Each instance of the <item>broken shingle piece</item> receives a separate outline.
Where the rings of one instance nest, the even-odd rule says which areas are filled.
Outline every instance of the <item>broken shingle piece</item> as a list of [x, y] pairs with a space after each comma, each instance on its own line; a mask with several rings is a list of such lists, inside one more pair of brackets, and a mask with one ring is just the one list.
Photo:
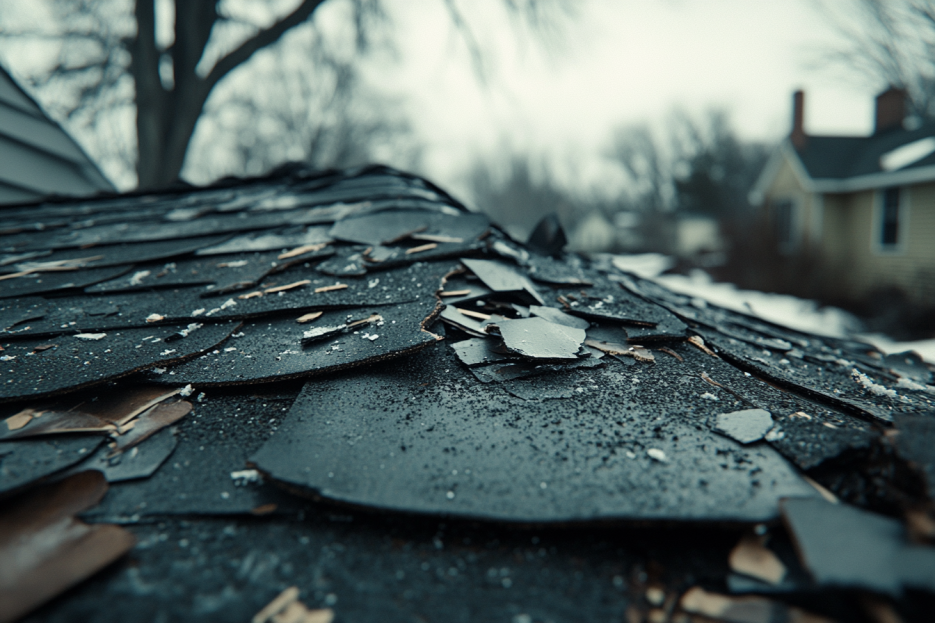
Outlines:
[[519, 357], [497, 352], [493, 349], [492, 339], [472, 338], [451, 344], [451, 346], [462, 363], [469, 367], [479, 366], [501, 361], [515, 361]]
[[801, 561], [819, 585], [828, 587], [864, 589], [899, 597], [906, 587], [935, 591], [935, 548], [913, 544], [909, 541], [905, 527], [897, 520], [843, 504], [833, 504], [818, 498], [806, 499], [791, 498], [781, 502], [783, 519], [794, 540]]
[[75, 515], [97, 504], [107, 491], [107, 484], [100, 472], [88, 471], [70, 477], [60, 482], [26, 494], [5, 506], [0, 516], [0, 582], [0, 620], [13, 621], [103, 568], [131, 549], [137, 540], [131, 533], [115, 525], [96, 524], [89, 525], [75, 519]]
[[465, 314], [462, 309], [449, 305], [440, 312], [439, 319], [449, 325], [453, 326], [470, 335], [477, 337], [488, 337], [485, 328], [492, 321], [489, 319], [482, 321], [474, 318], [469, 314]]
[[721, 413], [717, 417], [716, 431], [734, 439], [743, 444], [748, 444], [762, 439], [774, 425], [771, 414], [763, 409], [747, 409], [728, 413]]
[[585, 330], [553, 323], [538, 317], [513, 320], [499, 321], [496, 325], [507, 349], [528, 358], [549, 360], [556, 359], [576, 359], [586, 337]]
[[5, 494], [47, 477], [85, 459], [104, 442], [104, 438], [99, 435], [73, 435], [0, 442], [0, 494]]
[[89, 470], [100, 471], [110, 483], [151, 477], [174, 451], [178, 443], [174, 428], [163, 428], [141, 443], [115, 455], [113, 449], [108, 445], [103, 445], [87, 459], [67, 470], [68, 475]]
[[544, 319], [550, 322], [567, 326], [579, 329], [588, 329], [590, 324], [587, 320], [567, 314], [555, 308], [536, 305], [531, 305], [529, 309], [530, 314]]
[[115, 438], [116, 446], [111, 456], [124, 452], [136, 446], [164, 428], [178, 421], [192, 410], [192, 404], [186, 401], [178, 401], [155, 405], [141, 414], [129, 424], [130, 428]]
[[522, 299], [524, 303], [544, 305], [544, 301], [530, 281], [515, 269], [502, 262], [490, 260], [462, 259], [461, 262], [491, 290], [501, 294], [512, 294]]
[[556, 363], [536, 362], [527, 360], [523, 361], [503, 361], [484, 366], [472, 367], [471, 371], [481, 383], [502, 382], [533, 377], [553, 372], [568, 372], [575, 369], [599, 367], [604, 365], [598, 358], [588, 357], [565, 363]]

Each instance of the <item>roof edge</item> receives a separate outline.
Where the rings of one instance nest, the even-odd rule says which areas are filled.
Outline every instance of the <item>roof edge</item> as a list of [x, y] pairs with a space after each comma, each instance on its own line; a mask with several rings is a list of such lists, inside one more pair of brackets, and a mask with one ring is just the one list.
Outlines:
[[769, 187], [775, 179], [780, 169], [784, 159], [788, 161], [798, 182], [806, 192], [816, 192], [815, 180], [811, 178], [788, 137], [781, 141], [778, 147], [773, 153], [748, 195], [748, 201], [755, 206], [761, 205], [766, 197]]

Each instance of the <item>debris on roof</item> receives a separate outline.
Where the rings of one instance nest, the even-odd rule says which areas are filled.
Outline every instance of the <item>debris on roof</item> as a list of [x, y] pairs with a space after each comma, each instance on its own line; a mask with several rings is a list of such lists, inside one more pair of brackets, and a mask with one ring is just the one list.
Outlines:
[[136, 539], [130, 532], [116, 525], [87, 524], [75, 518], [78, 513], [97, 504], [107, 491], [107, 483], [98, 472], [86, 471], [67, 478], [54, 484], [43, 486], [6, 501], [0, 515], [0, 557], [3, 561], [0, 571], [0, 620], [13, 621], [118, 559], [134, 546]]
[[[133, 546], [121, 535], [62, 583], [14, 577], [24, 612], [51, 598], [38, 618], [128, 620], [142, 607], [167, 620], [540, 620], [674, 620], [687, 615], [743, 620], [854, 619], [867, 614], [835, 596], [842, 590], [888, 595], [895, 613], [912, 621], [935, 592], [930, 575], [935, 492], [933, 367], [911, 352], [887, 356], [865, 343], [810, 335], [680, 295], [598, 259], [568, 254], [556, 219], [540, 224], [526, 248], [426, 180], [382, 167], [315, 173], [299, 168], [211, 187], [2, 207], [0, 262], [0, 498], [6, 514], [54, 499], [59, 487], [91, 477], [108, 490], [63, 517], [122, 524], [140, 543], [108, 571], [66, 593], [60, 592]], [[40, 519], [23, 519], [23, 530], [44, 530]]]
[[745, 445], [760, 440], [772, 429], [774, 424], [770, 413], [763, 409], [747, 409], [739, 411], [719, 414], [717, 418], [717, 431]]

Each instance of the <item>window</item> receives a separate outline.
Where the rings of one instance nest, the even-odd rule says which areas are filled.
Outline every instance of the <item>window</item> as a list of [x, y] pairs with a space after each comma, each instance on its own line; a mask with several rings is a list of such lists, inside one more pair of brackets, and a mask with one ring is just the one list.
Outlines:
[[875, 194], [871, 219], [871, 251], [876, 254], [883, 255], [900, 255], [906, 252], [910, 230], [910, 213], [911, 187], [894, 187], [878, 189]]
[[900, 189], [896, 187], [884, 189], [880, 214], [879, 241], [881, 247], [890, 248], [894, 247], [899, 243], [900, 227]]

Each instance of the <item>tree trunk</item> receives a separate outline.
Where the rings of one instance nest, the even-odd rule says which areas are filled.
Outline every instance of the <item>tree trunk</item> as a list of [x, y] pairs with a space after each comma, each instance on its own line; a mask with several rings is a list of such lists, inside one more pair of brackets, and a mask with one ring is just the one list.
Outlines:
[[[233, 69], [245, 62], [258, 50], [275, 42], [288, 30], [305, 21], [324, 0], [304, 0], [294, 11], [271, 26], [262, 30], [220, 59], [206, 76], [200, 77], [196, 70], [218, 16], [215, 0], [176, 0], [175, 41], [168, 50], [160, 50], [155, 39], [155, 0], [135, 0], [137, 33], [129, 48], [136, 93], [138, 151], [137, 170], [139, 187], [145, 189], [164, 187], [178, 180], [194, 130], [208, 97], [216, 84]], [[162, 55], [170, 55], [173, 67], [173, 84], [167, 90], [160, 77], [159, 66]]]

